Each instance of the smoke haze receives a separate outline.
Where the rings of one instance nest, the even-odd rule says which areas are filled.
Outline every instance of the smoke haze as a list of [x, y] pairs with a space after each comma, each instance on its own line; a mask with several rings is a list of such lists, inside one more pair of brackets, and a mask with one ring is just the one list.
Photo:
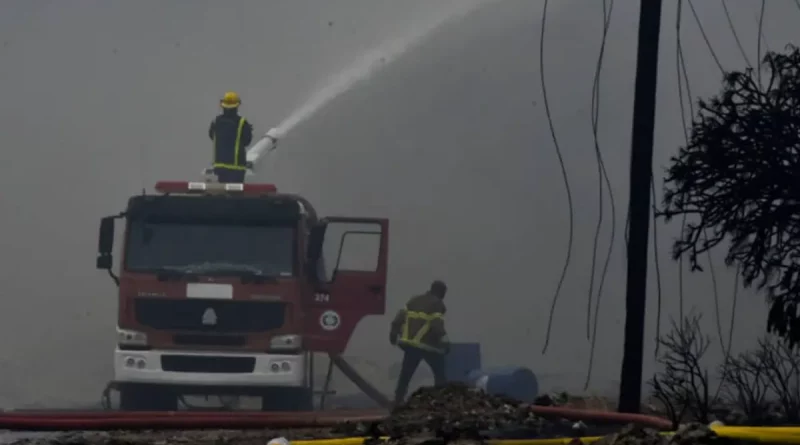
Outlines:
[[[282, 121], [328, 80], [381, 41], [403, 35], [421, 21], [451, 13], [463, 0], [336, 0], [212, 1], [10, 0], [0, 4], [0, 136], [3, 142], [0, 181], [1, 284], [0, 367], [5, 382], [0, 391], [0, 406], [93, 404], [111, 375], [117, 293], [112, 281], [94, 267], [99, 218], [122, 210], [128, 197], [160, 179], [196, 179], [211, 157], [206, 131], [222, 92], [235, 89], [244, 99], [242, 110], [260, 134]], [[535, 369], [544, 386], [581, 390], [590, 348], [585, 325], [593, 236], [598, 212], [597, 176], [590, 116], [591, 87], [602, 30], [602, 3], [579, 0], [550, 1], [545, 48], [545, 71], [552, 114], [570, 178], [575, 212], [574, 252], [556, 313], [549, 352], [541, 356], [550, 303], [566, 253], [568, 212], [564, 188], [543, 105], [538, 62], [543, 1], [497, 0], [438, 30], [417, 47], [338, 98], [288, 134], [263, 170], [261, 179], [307, 197], [321, 214], [387, 216], [392, 220], [388, 315], [362, 321], [346, 354], [378, 364], [375, 375], [387, 378], [400, 353], [385, 344], [389, 316], [436, 277], [448, 282], [448, 327], [453, 341], [480, 341], [487, 365], [519, 364]], [[622, 351], [625, 279], [623, 230], [626, 209], [638, 2], [615, 2], [601, 84], [600, 141], [616, 200], [616, 239], [600, 311], [592, 391], [613, 394], [618, 382]], [[675, 2], [664, 2], [654, 166], [660, 195], [662, 169], [683, 141], [675, 64]], [[719, 90], [721, 75], [686, 4], [681, 33], [693, 95], [706, 96]], [[741, 69], [745, 66], [719, 2], [693, 2], [709, 39], [725, 69]], [[767, 1], [764, 44], [775, 51], [796, 39], [800, 11], [792, 0]], [[685, 273], [685, 306], [704, 313], [705, 330], [716, 338], [709, 359], [721, 360], [710, 275]], [[766, 307], [762, 297], [742, 291], [735, 321], [734, 351], [751, 346], [764, 331]], [[678, 316], [678, 269], [668, 254], [679, 223], [659, 227], [664, 330], [669, 316]], [[755, 62], [759, 2], [728, 0], [728, 7], [749, 59]], [[647, 378], [655, 369], [653, 353], [657, 311], [654, 267], [651, 261], [645, 369]], [[733, 273], [715, 258], [723, 330], [726, 336], [730, 321]], [[611, 220], [607, 201], [599, 262], [605, 257]]]

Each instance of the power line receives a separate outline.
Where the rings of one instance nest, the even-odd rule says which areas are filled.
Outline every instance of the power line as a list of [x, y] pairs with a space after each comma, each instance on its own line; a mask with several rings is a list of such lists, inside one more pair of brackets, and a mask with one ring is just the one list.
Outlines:
[[701, 21], [697, 13], [691, 0], [687, 0], [692, 13], [694, 17], [703, 38], [715, 62], [721, 71], [724, 72], [724, 69], [712, 46], [703, 26]]
[[738, 48], [747, 65], [752, 66], [751, 62], [750, 62], [744, 49], [732, 20], [732, 18], [727, 6], [726, 0], [721, 0], [722, 7], [724, 11], [727, 21], [729, 27], [732, 33]]
[[[689, 140], [688, 131], [686, 125], [686, 112], [683, 100], [683, 76], [685, 72], [685, 66], [682, 48], [681, 29], [683, 0], [678, 0], [675, 29], [676, 29], [676, 59], [677, 81], [681, 120], [681, 124], [687, 144]], [[679, 313], [681, 324], [684, 317], [684, 263], [683, 256], [678, 257], [678, 282], [679, 304]], [[687, 218], [686, 214], [683, 214], [681, 222], [680, 231], [681, 237], [686, 229]]]
[[[719, 301], [720, 300], [719, 296], [717, 280], [712, 256], [710, 251], [706, 251], [709, 264], [709, 268], [712, 284], [712, 288], [715, 311], [715, 321], [721, 347], [724, 352], [729, 349], [730, 345], [726, 346], [724, 339], [723, 334]], [[706, 230], [704, 230], [704, 236], [707, 240], [708, 238]]]
[[[678, 56], [677, 60], [679, 99], [681, 114], [681, 120], [685, 139], [686, 147], [690, 144], [689, 132], [686, 126], [685, 111], [683, 103], [683, 92], [682, 81], [684, 82], [687, 95], [689, 99], [689, 109], [693, 121], [694, 117], [694, 106], [692, 100], [693, 97], [685, 60], [680, 39], [681, 1], [679, 1], [678, 6], [677, 25], [676, 23], [678, 44], [676, 46], [678, 52]], [[723, 352], [727, 351], [730, 345], [726, 346], [722, 331], [721, 316], [719, 302], [720, 301], [718, 288], [718, 284], [712, 256], [710, 250], [706, 254], [709, 265], [709, 272], [712, 284], [712, 288], [715, 311], [715, 322], [720, 343]], [[681, 303], [681, 321], [683, 317], [682, 275], [683, 269], [682, 262], [679, 262], [680, 271], [679, 275], [681, 295], [680, 299]], [[686, 219], [685, 214], [682, 220], [681, 235], [682, 237], [685, 229]], [[709, 49], [714, 57], [714, 49], [709, 45]], [[694, 15], [702, 29], [698, 16]], [[690, 7], [694, 10], [691, 4], [691, 0], [688, 0]]]
[[[593, 80], [591, 99], [591, 120], [593, 139], [596, 158], [598, 178], [598, 219], [594, 235], [589, 289], [588, 296], [586, 324], [586, 331], [587, 339], [590, 338], [591, 306], [593, 296], [598, 246], [600, 234], [602, 227], [604, 208], [604, 186], [608, 187], [610, 197], [612, 213], [612, 222], [611, 241], [609, 245], [609, 256], [613, 246], [615, 218], [615, 211], [614, 196], [605, 166], [598, 139], [600, 101], [600, 79], [610, 21], [614, 4], [613, 0], [608, 4], [607, 0], [603, 0], [603, 28], [600, 48]], [[605, 277], [605, 269], [601, 278], [601, 284], [598, 290], [598, 299], [602, 293], [602, 283]], [[606, 268], [608, 263], [607, 257]]]
[[655, 183], [653, 175], [651, 173], [651, 182], [650, 186], [653, 204], [652, 212], [653, 220], [653, 242], [654, 264], [657, 287], [657, 314], [656, 323], [655, 346], [654, 353], [657, 357], [660, 349], [660, 343], [659, 341], [661, 329], [662, 296], [662, 288], [660, 262], [659, 259], [657, 217], [656, 198]]
[[[719, 289], [717, 285], [717, 274], [714, 268], [714, 260], [710, 251], [705, 253], [708, 260], [708, 271], [711, 278], [711, 283], [714, 300], [714, 319], [716, 324], [718, 337], [723, 351], [727, 349], [725, 345], [725, 340], [722, 334], [722, 319], [719, 308]], [[694, 105], [692, 101], [694, 97], [689, 79], [689, 74], [686, 68], [686, 60], [683, 56], [683, 45], [678, 46], [679, 56], [679, 70], [678, 78], [679, 82], [682, 77], [686, 91], [686, 95], [689, 99], [689, 111], [692, 121], [694, 120]], [[683, 134], [686, 139], [686, 146], [689, 147], [689, 131], [686, 127], [685, 110], [683, 106], [683, 94], [680, 94], [679, 100], [681, 109], [681, 125], [683, 125]], [[709, 46], [712, 56], [715, 50]], [[681, 229], [681, 237], [686, 226], [685, 225]], [[699, 19], [695, 13], [695, 16], [698, 20], [698, 25], [700, 25]], [[682, 223], [684, 225], [686, 220], [684, 217]], [[690, 7], [692, 0], [688, 0]], [[682, 91], [679, 83], [679, 91]], [[680, 20], [680, 14], [677, 19]], [[678, 277], [682, 280], [682, 276]]]
[[589, 298], [587, 309], [587, 336], [591, 314], [591, 309], [597, 248], [603, 216], [603, 187], [604, 183], [608, 188], [611, 211], [611, 231], [607, 253], [602, 271], [595, 302], [594, 319], [591, 336], [590, 358], [583, 390], [587, 390], [592, 374], [596, 345], [600, 303], [602, 298], [602, 293], [614, 245], [616, 228], [616, 212], [615, 199], [609, 176], [607, 172], [599, 145], [598, 132], [600, 101], [600, 78], [606, 42], [614, 5], [614, 0], [607, 4], [607, 0], [603, 0], [603, 31], [597, 65], [593, 81], [592, 102], [592, 125], [595, 150], [598, 167], [598, 183], [600, 191], [599, 198], [599, 216], [594, 241]]
[[737, 306], [739, 287], [739, 282], [741, 271], [741, 265], [737, 265], [736, 274], [734, 278], [734, 287], [732, 301], [731, 317], [729, 325], [728, 342], [729, 347], [728, 352], [730, 352], [730, 346], [732, 343], [733, 333], [735, 325], [735, 319]]
[[757, 57], [759, 66], [757, 70], [757, 80], [760, 88], [762, 87], [761, 78], [762, 80], [760, 65], [762, 61], [761, 52], [762, 41], [763, 31], [763, 23], [765, 14], [766, 6], [766, 0], [762, 0], [760, 10], [758, 25]]
[[547, 9], [549, 0], [544, 0], [539, 47], [539, 64], [541, 84], [544, 105], [551, 135], [559, 162], [565, 186], [569, 210], [569, 231], [566, 256], [565, 261], [557, 287], [551, 304], [544, 346], [543, 345], [542, 354], [546, 352], [548, 347], [556, 305], [568, 270], [571, 259], [574, 231], [574, 210], [570, 185], [564, 161], [557, 138], [549, 106], [545, 79], [544, 64], [544, 46], [545, 28], [547, 17]]

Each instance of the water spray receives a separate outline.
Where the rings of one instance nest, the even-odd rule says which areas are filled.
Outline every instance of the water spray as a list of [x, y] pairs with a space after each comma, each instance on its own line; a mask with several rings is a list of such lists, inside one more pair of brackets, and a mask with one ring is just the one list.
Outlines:
[[308, 119], [322, 109], [334, 99], [349, 90], [357, 83], [370, 77], [386, 65], [394, 60], [413, 47], [434, 30], [446, 22], [462, 16], [472, 10], [480, 4], [484, 4], [493, 0], [477, 0], [473, 1], [461, 0], [454, 9], [438, 15], [426, 22], [413, 27], [403, 38], [389, 40], [356, 60], [354, 64], [326, 82], [325, 86], [312, 95], [306, 102], [292, 113], [278, 126], [269, 130], [264, 136], [253, 144], [247, 151], [248, 174], [252, 174], [261, 159], [275, 151], [279, 140], [300, 124]]

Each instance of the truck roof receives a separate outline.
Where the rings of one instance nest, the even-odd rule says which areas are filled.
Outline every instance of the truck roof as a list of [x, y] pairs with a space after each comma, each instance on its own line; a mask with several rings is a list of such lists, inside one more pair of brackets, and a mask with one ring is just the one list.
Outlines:
[[[319, 218], [310, 202], [301, 196], [293, 194], [278, 193], [277, 188], [272, 184], [229, 184], [177, 181], [159, 181], [154, 188], [161, 194], [144, 194], [130, 198], [127, 212], [131, 218], [144, 213], [151, 214], [155, 213], [171, 217], [209, 214], [250, 216], [260, 219], [264, 218], [272, 212], [287, 217], [302, 217], [313, 222]], [[264, 205], [252, 206], [253, 202], [260, 202]]]

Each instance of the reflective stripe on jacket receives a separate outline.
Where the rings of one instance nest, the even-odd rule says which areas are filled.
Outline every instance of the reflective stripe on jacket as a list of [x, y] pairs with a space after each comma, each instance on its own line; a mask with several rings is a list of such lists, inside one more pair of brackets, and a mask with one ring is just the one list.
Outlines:
[[213, 166], [216, 168], [223, 168], [235, 170], [246, 170], [246, 154], [245, 147], [251, 142], [252, 136], [252, 130], [245, 118], [237, 115], [223, 114], [216, 118], [212, 124], [209, 132], [213, 142], [214, 150], [214, 157]]
[[401, 345], [439, 353], [444, 353], [446, 349], [447, 337], [444, 325], [444, 316], [446, 309], [441, 299], [431, 294], [424, 294], [413, 298], [409, 301], [405, 308], [399, 311], [392, 324], [392, 336], [399, 335], [398, 343]]

